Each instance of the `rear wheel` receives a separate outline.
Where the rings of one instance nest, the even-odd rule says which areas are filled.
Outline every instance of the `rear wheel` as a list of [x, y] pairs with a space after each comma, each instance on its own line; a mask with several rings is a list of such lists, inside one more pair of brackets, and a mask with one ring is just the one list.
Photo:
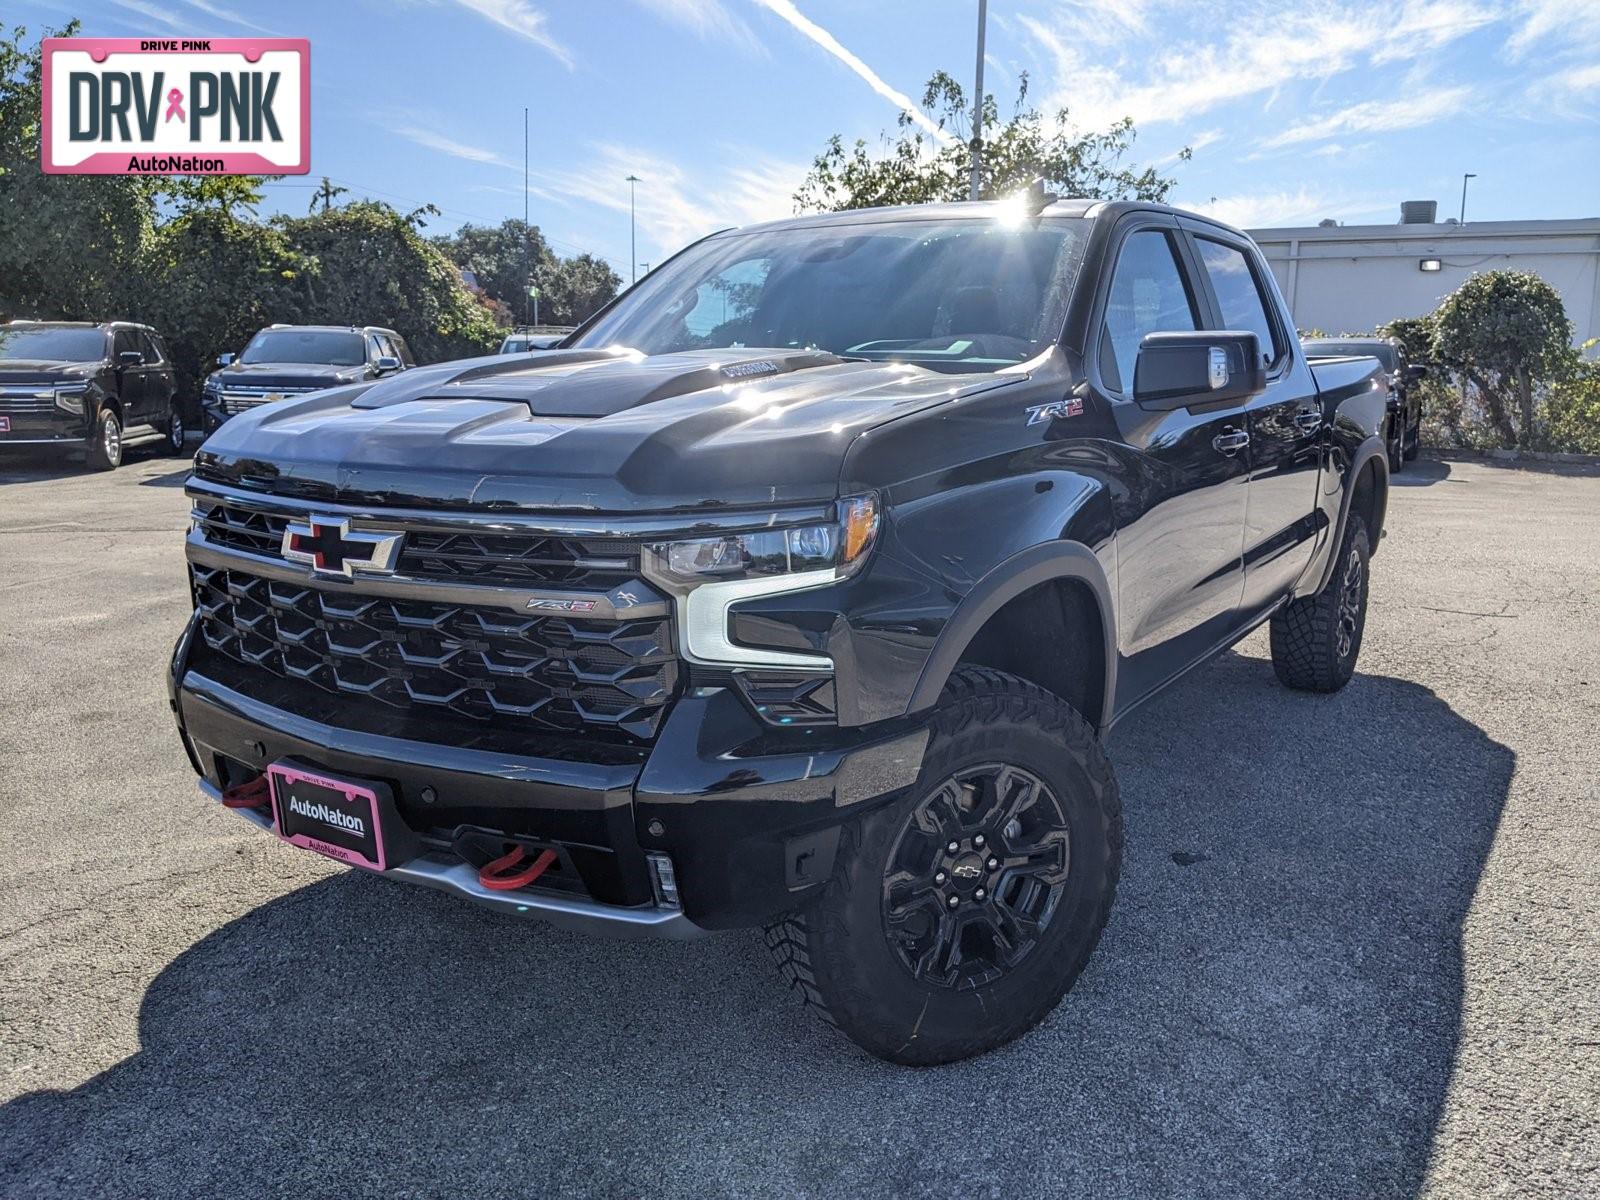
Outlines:
[[1369, 539], [1363, 519], [1353, 511], [1350, 515], [1333, 574], [1321, 591], [1312, 596], [1295, 600], [1272, 618], [1270, 628], [1271, 657], [1278, 680], [1290, 688], [1328, 693], [1341, 689], [1353, 675], [1363, 636], [1368, 592]]
[[168, 416], [165, 425], [165, 448], [168, 453], [175, 456], [183, 454], [187, 431], [183, 421], [179, 404], [175, 400], [169, 404]]
[[97, 421], [94, 435], [89, 443], [87, 453], [88, 463], [92, 469], [102, 471], [113, 470], [120, 465], [123, 457], [122, 425], [116, 412], [109, 408], [102, 410]]
[[948, 1062], [986, 1052], [1028, 1031], [1053, 1009], [1083, 969], [1106, 921], [1121, 866], [1122, 833], [1120, 799], [1112, 770], [1087, 722], [1060, 699], [1011, 675], [985, 669], [962, 669], [953, 677], [934, 720], [921, 775], [912, 795], [847, 826], [833, 880], [809, 907], [768, 927], [767, 940], [793, 986], [820, 1015], [876, 1056], [912, 1066]]

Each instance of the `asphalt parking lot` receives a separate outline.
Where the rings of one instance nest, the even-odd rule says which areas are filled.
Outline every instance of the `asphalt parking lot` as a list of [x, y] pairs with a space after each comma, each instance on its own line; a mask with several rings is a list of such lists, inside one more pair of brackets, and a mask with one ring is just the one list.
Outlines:
[[138, 451], [112, 476], [0, 459], [0, 1196], [39, 1196], [1223, 1196], [1600, 1196], [1600, 471], [1423, 460], [1396, 479], [1358, 678], [1334, 698], [1291, 694], [1276, 686], [1258, 634], [1125, 722], [1109, 744], [1127, 800], [1128, 858], [1112, 922], [1083, 980], [1043, 1028], [977, 1062], [918, 1072], [882, 1065], [802, 1016], [752, 933], [678, 945], [591, 940], [501, 918], [279, 845], [201, 799], [170, 725], [162, 672], [185, 615], [183, 463]]

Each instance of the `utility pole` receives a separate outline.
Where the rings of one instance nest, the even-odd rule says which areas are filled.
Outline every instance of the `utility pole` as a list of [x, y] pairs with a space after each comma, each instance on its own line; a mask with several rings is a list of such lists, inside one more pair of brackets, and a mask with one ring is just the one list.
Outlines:
[[971, 157], [970, 199], [974, 201], [980, 199], [981, 188], [982, 120], [984, 93], [984, 67], [987, 0], [979, 0], [976, 59], [976, 78], [973, 102], [972, 135], [970, 143]]
[[524, 227], [522, 231], [524, 250], [524, 324], [529, 323], [529, 303], [532, 298], [529, 294], [534, 286], [531, 273], [529, 226], [529, 110], [525, 105], [524, 112]]
[[324, 176], [312, 199], [310, 210], [314, 212], [320, 200], [322, 207], [324, 215], [331, 210], [331, 203], [336, 196], [348, 192], [347, 188], [332, 185], [330, 179]]
[[1459, 224], [1464, 225], [1465, 221], [1465, 211], [1468, 181], [1476, 177], [1476, 173], [1467, 173], [1463, 175], [1463, 182], [1460, 211], [1458, 221]]
[[631, 273], [630, 286], [637, 281], [636, 231], [635, 210], [635, 184], [641, 180], [636, 176], [631, 174], [625, 178], [630, 185], [630, 251]]

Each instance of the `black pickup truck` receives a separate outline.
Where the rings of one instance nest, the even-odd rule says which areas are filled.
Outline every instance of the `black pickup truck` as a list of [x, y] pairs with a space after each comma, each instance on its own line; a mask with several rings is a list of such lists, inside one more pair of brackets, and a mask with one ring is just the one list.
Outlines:
[[201, 448], [190, 484], [193, 615], [171, 662], [172, 708], [203, 790], [267, 831], [345, 862], [569, 927], [673, 936], [758, 925], [802, 998], [872, 1053], [904, 1064], [949, 1061], [997, 1047], [1043, 1019], [1083, 969], [1110, 911], [1123, 849], [1122, 801], [1101, 741], [1119, 720], [1186, 671], [1270, 621], [1272, 663], [1286, 686], [1329, 693], [1350, 680], [1362, 641], [1368, 574], [1386, 509], [1385, 390], [1371, 358], [1309, 366], [1260, 252], [1239, 230], [1159, 205], [1058, 200], [1037, 192], [1016, 201], [838, 213], [721, 233], [690, 245], [545, 355], [457, 361], [275, 404], [234, 419]]

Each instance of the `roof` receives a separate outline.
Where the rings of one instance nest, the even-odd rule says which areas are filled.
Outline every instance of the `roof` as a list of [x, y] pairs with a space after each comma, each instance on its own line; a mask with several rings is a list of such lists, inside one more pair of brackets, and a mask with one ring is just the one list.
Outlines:
[[1435, 241], [1456, 238], [1503, 238], [1587, 235], [1600, 236], [1600, 217], [1581, 219], [1429, 223], [1261, 228], [1247, 231], [1257, 242], [1310, 241], [1383, 241], [1406, 240]]
[[118, 328], [132, 328], [155, 333], [154, 328], [147, 324], [123, 320], [116, 320], [100, 322], [83, 321], [14, 319], [7, 323], [11, 326], [20, 326], [32, 328], [79, 328], [108, 330]]
[[318, 332], [344, 332], [364, 334], [369, 333], [382, 333], [399, 336], [393, 329], [371, 325], [362, 326], [348, 325], [306, 325], [286, 323], [274, 323], [257, 332], [264, 332], [272, 330], [300, 330]]
[[[992, 219], [1008, 215], [1013, 211], [1007, 200], [936, 203], [839, 210], [739, 227], [739, 232], [758, 232], [914, 221], [946, 221]], [[1154, 202], [1138, 201], [1108, 201], [1091, 198], [1056, 198], [1041, 211], [1041, 217], [1047, 219], [1114, 219], [1129, 212], [1150, 211], [1185, 217], [1235, 232], [1239, 231], [1214, 217]]]

